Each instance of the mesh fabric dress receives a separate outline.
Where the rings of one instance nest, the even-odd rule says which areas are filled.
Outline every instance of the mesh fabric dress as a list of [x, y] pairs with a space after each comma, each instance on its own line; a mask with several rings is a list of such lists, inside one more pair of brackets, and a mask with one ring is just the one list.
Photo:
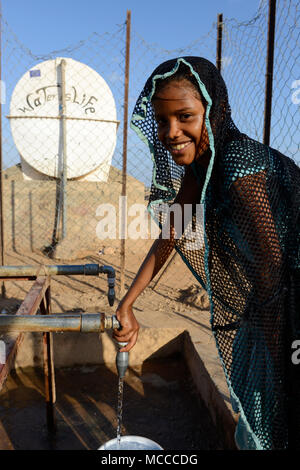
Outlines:
[[240, 412], [239, 432], [246, 430], [240, 444], [242, 448], [271, 449], [300, 448], [300, 367], [291, 362], [292, 342], [300, 337], [300, 215], [300, 169], [291, 159], [241, 133], [233, 123], [225, 84], [217, 69], [208, 60], [197, 57], [186, 57], [167, 61], [158, 67], [147, 81], [134, 109], [131, 126], [148, 146], [154, 163], [149, 209], [153, 216], [163, 221], [162, 202], [172, 204], [181, 185], [185, 169], [174, 162], [169, 153], [158, 140], [157, 128], [151, 103], [157, 81], [173, 74], [181, 67], [186, 67], [197, 81], [203, 101], [206, 105], [205, 123], [209, 138], [210, 161], [206, 171], [194, 161], [191, 166], [199, 184], [200, 193], [199, 201], [203, 206], [203, 223], [195, 227], [195, 215], [183, 234], [176, 242], [176, 249], [196, 278], [207, 291], [210, 299], [211, 325], [235, 409]]

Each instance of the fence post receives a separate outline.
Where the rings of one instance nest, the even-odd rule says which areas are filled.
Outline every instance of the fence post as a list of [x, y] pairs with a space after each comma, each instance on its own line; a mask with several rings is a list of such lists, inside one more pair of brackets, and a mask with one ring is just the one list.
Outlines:
[[[0, 226], [1, 234], [0, 232], [1, 244], [1, 265], [4, 266], [5, 264], [5, 249], [4, 228], [4, 219], [3, 188], [3, 171], [2, 148], [2, 98], [3, 100], [2, 93], [3, 87], [1, 87], [2, 79], [2, 19], [2, 4], [1, 0], [0, 1], [0, 87], [1, 91], [0, 102], [0, 222], [1, 228]], [[1, 292], [2, 298], [6, 298], [6, 291], [4, 282], [1, 282]]]
[[272, 96], [273, 74], [274, 52], [275, 31], [276, 15], [276, 0], [269, 0], [268, 30], [267, 56], [266, 61], [266, 70], [265, 93], [264, 125], [263, 143], [269, 146], [270, 140], [271, 115], [272, 109]]
[[61, 238], [66, 239], [67, 210], [67, 148], [66, 117], [66, 81], [65, 77], [66, 71], [66, 62], [63, 58], [60, 65], [61, 69], [61, 99], [62, 109], [61, 111], [62, 123], [63, 157], [61, 179], [62, 203], [62, 234]]
[[222, 64], [222, 42], [223, 22], [223, 14], [218, 14], [217, 23], [217, 49], [216, 66], [219, 71], [220, 72], [221, 72]]
[[[127, 192], [126, 184], [127, 180], [127, 145], [128, 123], [128, 102], [129, 80], [129, 70], [130, 48], [130, 39], [131, 17], [131, 11], [127, 9], [126, 26], [126, 46], [125, 69], [125, 79], [124, 102], [123, 127], [123, 155], [122, 178], [122, 200], [123, 202]], [[125, 233], [126, 215], [124, 209], [124, 204], [122, 204], [122, 208], [120, 216], [121, 216], [121, 226], [122, 230], [120, 256], [121, 256], [120, 265], [120, 296], [122, 296], [124, 292], [125, 288], [125, 258], [126, 254], [125, 245], [126, 240]]]

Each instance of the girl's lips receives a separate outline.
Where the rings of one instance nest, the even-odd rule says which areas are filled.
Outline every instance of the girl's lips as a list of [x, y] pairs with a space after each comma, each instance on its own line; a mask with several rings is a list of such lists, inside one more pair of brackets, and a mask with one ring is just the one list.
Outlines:
[[172, 154], [177, 156], [184, 153], [188, 146], [189, 147], [192, 143], [192, 141], [191, 141], [180, 144], [177, 144], [173, 146], [171, 145], [169, 145], [169, 149]]

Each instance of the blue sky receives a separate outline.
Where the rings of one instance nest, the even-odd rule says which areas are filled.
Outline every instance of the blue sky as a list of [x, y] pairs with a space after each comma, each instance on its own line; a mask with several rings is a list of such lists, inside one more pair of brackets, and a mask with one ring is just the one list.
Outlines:
[[240, 21], [244, 21], [253, 17], [259, 6], [259, 0], [188, 0], [184, 1], [174, 0], [112, 0], [51, 0], [51, 2], [44, 0], [2, 0], [2, 7], [3, 15], [21, 42], [35, 54], [41, 54], [66, 47], [86, 38], [93, 31], [100, 33], [113, 30], [115, 26], [125, 21], [127, 9], [131, 10], [132, 20], [132, 26], [147, 42], [159, 44], [162, 48], [173, 49], [187, 45], [193, 40], [203, 35], [210, 30], [212, 25], [216, 20], [218, 13], [223, 13], [224, 17], [229, 18], [233, 17]]

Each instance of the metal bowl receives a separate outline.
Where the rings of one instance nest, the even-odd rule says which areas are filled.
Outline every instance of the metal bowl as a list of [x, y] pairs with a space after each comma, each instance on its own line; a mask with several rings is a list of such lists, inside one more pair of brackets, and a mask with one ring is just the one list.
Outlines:
[[120, 441], [120, 445], [118, 447], [118, 439], [116, 438], [109, 441], [102, 445], [98, 450], [164, 450], [161, 446], [155, 442], [147, 438], [139, 436], [122, 436]]

